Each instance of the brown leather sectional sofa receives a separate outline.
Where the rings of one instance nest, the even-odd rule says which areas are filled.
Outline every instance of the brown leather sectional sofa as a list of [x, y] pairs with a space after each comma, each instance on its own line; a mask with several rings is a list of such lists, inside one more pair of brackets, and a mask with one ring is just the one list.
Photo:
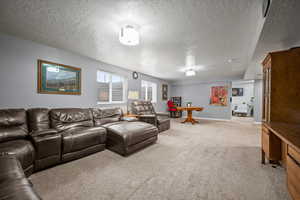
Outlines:
[[36, 171], [44, 169], [57, 164], [75, 159], [97, 152], [101, 151], [107, 148], [124, 156], [132, 153], [153, 143], [157, 140], [158, 131], [157, 127], [148, 123], [142, 122], [132, 119], [126, 119], [122, 117], [122, 112], [119, 108], [102, 109], [96, 108], [92, 109], [72, 108], [58, 109], [35, 108], [27, 110], [24, 109], [12, 109], [0, 110], [0, 200], [36, 199], [40, 199], [32, 187], [32, 184], [25, 178]]

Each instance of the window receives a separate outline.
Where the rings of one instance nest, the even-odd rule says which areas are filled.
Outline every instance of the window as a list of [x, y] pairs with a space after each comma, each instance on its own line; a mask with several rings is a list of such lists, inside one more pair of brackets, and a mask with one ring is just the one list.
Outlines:
[[152, 103], [156, 103], [157, 101], [157, 84], [155, 83], [142, 80], [141, 97], [141, 99], [151, 101]]
[[123, 103], [125, 99], [125, 80], [123, 77], [113, 74], [106, 72], [101, 71], [97, 71], [98, 94], [98, 103], [102, 104], [105, 103]]

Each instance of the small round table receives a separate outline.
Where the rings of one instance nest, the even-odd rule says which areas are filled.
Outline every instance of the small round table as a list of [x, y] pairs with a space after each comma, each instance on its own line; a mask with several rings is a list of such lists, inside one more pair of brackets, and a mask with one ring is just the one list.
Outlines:
[[201, 111], [205, 108], [201, 107], [177, 107], [177, 110], [180, 111], [187, 111], [187, 118], [182, 122], [181, 123], [191, 122], [192, 124], [196, 123], [200, 123], [192, 117], [192, 112], [195, 111]]

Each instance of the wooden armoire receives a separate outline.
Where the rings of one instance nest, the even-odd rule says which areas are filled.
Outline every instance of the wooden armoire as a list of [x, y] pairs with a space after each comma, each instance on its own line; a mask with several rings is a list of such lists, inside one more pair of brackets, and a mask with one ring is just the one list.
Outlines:
[[265, 158], [267, 158], [270, 163], [277, 163], [286, 168], [287, 174], [287, 182], [289, 191], [293, 199], [300, 200], [300, 48], [293, 48], [289, 50], [269, 53], [263, 62], [263, 104], [262, 145], [262, 163], [265, 163]]

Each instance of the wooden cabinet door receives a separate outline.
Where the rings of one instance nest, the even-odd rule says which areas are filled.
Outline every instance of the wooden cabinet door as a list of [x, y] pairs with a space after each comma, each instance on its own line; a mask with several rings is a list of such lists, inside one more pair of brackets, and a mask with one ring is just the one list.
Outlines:
[[267, 122], [266, 114], [267, 112], [266, 107], [267, 109], [267, 97], [266, 99], [267, 93], [267, 69], [265, 68], [263, 68], [263, 109], [262, 118], [263, 122]]
[[263, 72], [263, 118], [262, 116], [263, 122], [270, 122], [270, 108], [271, 86], [271, 68], [264, 67]]
[[268, 67], [267, 70], [267, 89], [268, 87], [267, 92], [267, 117], [266, 115], [267, 122], [270, 122], [271, 120], [271, 90], [272, 92], [271, 87], [271, 67]]

